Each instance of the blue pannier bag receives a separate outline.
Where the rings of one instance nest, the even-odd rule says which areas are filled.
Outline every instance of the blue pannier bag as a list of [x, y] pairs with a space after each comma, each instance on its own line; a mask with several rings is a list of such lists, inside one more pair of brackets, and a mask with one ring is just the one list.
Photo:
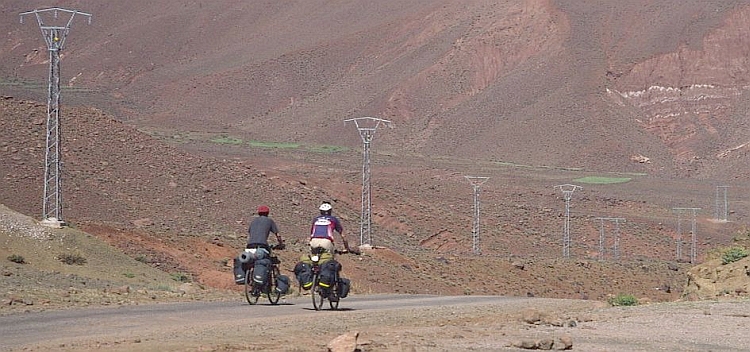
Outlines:
[[253, 273], [253, 281], [257, 284], [261, 285], [265, 285], [271, 265], [271, 261], [267, 258], [255, 260], [254, 268]]
[[323, 263], [320, 268], [319, 279], [319, 283], [321, 287], [328, 288], [332, 286], [337, 278], [337, 274], [341, 269], [341, 265], [335, 260], [330, 260], [330, 261]]
[[344, 278], [340, 278], [338, 282], [338, 287], [337, 294], [339, 298], [345, 298], [347, 297], [350, 290], [350, 288], [351, 284], [349, 279]]
[[243, 263], [242, 263], [238, 257], [235, 257], [234, 260], [233, 267], [234, 279], [236, 284], [240, 285], [244, 284], [245, 280], [245, 272]]
[[288, 293], [290, 285], [289, 281], [289, 277], [285, 275], [279, 275], [276, 279], [276, 291], [283, 295]]
[[300, 287], [306, 290], [310, 289], [312, 285], [312, 281], [313, 277], [312, 268], [310, 264], [300, 261], [295, 265], [294, 272], [296, 278]]

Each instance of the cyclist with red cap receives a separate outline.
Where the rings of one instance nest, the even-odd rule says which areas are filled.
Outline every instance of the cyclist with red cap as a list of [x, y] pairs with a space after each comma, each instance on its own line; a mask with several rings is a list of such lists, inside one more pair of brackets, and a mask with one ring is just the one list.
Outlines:
[[252, 220], [248, 229], [247, 249], [260, 248], [265, 249], [269, 254], [271, 249], [268, 243], [268, 238], [271, 232], [275, 234], [278, 243], [277, 248], [280, 249], [284, 247], [284, 240], [280, 235], [276, 223], [268, 215], [270, 211], [269, 207], [265, 205], [262, 205], [257, 208], [257, 217]]

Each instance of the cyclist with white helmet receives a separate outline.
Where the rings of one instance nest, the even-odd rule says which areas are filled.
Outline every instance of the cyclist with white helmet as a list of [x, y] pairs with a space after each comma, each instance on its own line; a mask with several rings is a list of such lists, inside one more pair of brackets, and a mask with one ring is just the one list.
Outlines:
[[328, 251], [333, 256], [335, 252], [334, 237], [334, 232], [337, 232], [341, 238], [344, 247], [346, 251], [358, 254], [359, 250], [352, 250], [349, 245], [343, 232], [343, 228], [339, 219], [332, 215], [332, 205], [328, 202], [324, 202], [319, 206], [320, 215], [314, 218], [311, 228], [310, 243], [309, 241], [310, 248], [323, 248]]

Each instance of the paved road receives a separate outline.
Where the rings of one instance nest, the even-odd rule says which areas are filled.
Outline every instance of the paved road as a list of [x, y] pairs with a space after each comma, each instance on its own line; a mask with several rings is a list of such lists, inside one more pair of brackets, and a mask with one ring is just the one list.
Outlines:
[[[317, 314], [337, 314], [337, 312], [315, 311], [309, 296], [283, 300], [278, 306], [272, 306], [266, 301], [259, 301], [259, 305], [251, 306], [238, 297], [238, 301], [226, 302], [193, 302], [83, 309], [30, 313], [0, 317], [0, 348], [7, 350], [21, 349], [25, 346], [45, 344], [59, 346], [74, 345], [76, 341], [112, 341], [148, 335], [156, 330], [161, 334], [178, 334], [208, 326], [215, 326], [225, 324], [252, 324], [254, 320], [267, 319], [279, 320], [283, 317], [293, 316], [298, 319]], [[496, 303], [524, 299], [493, 296], [439, 296], [417, 295], [388, 295], [362, 296], [356, 295], [343, 300], [339, 308], [344, 312], [378, 311], [415, 307]]]

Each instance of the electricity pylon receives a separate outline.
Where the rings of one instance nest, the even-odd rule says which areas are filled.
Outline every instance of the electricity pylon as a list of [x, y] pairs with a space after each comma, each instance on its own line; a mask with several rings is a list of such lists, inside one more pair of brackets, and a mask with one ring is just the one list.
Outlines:
[[620, 222], [625, 222], [624, 218], [599, 217], [594, 219], [600, 221], [600, 228], [599, 251], [599, 256], [600, 260], [603, 260], [606, 252], [605, 245], [606, 240], [605, 236], [605, 232], [604, 223], [605, 220], [614, 222], [614, 229], [613, 252], [613, 256], [615, 260], [619, 259], [619, 226]]
[[487, 181], [490, 177], [472, 176], [464, 176], [472, 184], [473, 188], [474, 216], [472, 231], [472, 250], [474, 254], [481, 254], [479, 245], [480, 225], [480, 215], [479, 196], [481, 185]]
[[573, 192], [578, 189], [582, 189], [582, 187], [580, 186], [569, 184], [559, 185], [554, 188], [560, 189], [563, 193], [565, 201], [565, 219], [563, 235], [563, 258], [570, 258], [570, 247], [571, 243], [570, 236], [570, 202]]
[[371, 232], [372, 218], [371, 172], [370, 169], [370, 148], [372, 140], [377, 129], [382, 125], [393, 128], [391, 121], [372, 117], [361, 117], [344, 120], [344, 123], [353, 121], [358, 130], [363, 143], [362, 189], [360, 227], [360, 245], [368, 244], [373, 245]]
[[[728, 221], [728, 213], [727, 192], [727, 188], [730, 186], [716, 186], [716, 205], [715, 216], [717, 221], [721, 221], [726, 222]], [[721, 189], [723, 192], [723, 206], [720, 205], [719, 194]]]
[[[61, 227], [66, 224], [63, 219], [61, 173], [62, 164], [61, 156], [60, 97], [60, 53], [63, 48], [72, 23], [76, 15], [87, 16], [89, 25], [91, 21], [91, 15], [80, 11], [57, 8], [49, 8], [20, 13], [21, 24], [25, 15], [35, 15], [49, 52], [49, 75], [47, 105], [47, 122], [45, 160], [45, 167], [42, 224], [53, 227]], [[45, 24], [45, 19], [59, 23], [56, 25]], [[61, 13], [70, 17], [66, 20], [58, 19]]]
[[690, 211], [692, 212], [691, 231], [691, 246], [690, 263], [696, 263], [697, 257], [697, 245], [696, 222], [696, 212], [702, 208], [672, 208], [677, 213], [678, 217], [677, 228], [677, 240], [676, 238], [677, 246], [677, 256], [676, 260], [679, 261], [682, 259], [682, 247], [683, 241], [681, 227], [681, 215], [683, 212]]

